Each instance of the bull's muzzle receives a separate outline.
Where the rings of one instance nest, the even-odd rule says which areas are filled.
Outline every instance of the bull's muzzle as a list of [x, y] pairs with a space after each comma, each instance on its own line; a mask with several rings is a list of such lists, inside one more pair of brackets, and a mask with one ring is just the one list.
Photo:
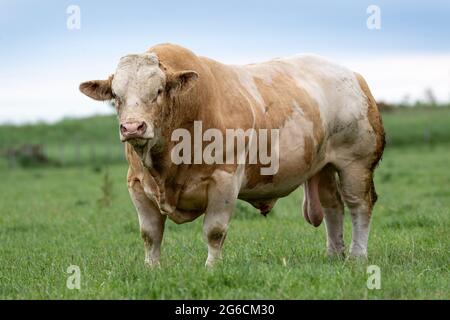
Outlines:
[[120, 126], [120, 130], [122, 141], [127, 141], [131, 139], [148, 139], [147, 134], [147, 128], [148, 128], [147, 124], [143, 121], [140, 121], [136, 122], [129, 122], [121, 123]]

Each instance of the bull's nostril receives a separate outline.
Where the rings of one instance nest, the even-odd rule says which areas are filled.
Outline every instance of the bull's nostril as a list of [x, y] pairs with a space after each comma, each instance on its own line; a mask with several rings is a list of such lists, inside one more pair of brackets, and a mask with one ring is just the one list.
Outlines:
[[146, 122], [142, 122], [138, 127], [138, 129], [137, 127], [138, 132], [144, 133], [146, 131], [146, 127], [147, 127], [145, 123]]
[[123, 138], [128, 139], [135, 138], [139, 138], [143, 137], [147, 129], [147, 125], [144, 121], [142, 122], [125, 122], [120, 124], [120, 132], [123, 137]]

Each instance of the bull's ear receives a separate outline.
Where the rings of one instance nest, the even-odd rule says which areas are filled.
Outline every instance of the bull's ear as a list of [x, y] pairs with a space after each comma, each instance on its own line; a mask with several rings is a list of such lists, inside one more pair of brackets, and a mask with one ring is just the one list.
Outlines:
[[112, 75], [109, 79], [105, 80], [96, 80], [84, 82], [80, 84], [79, 89], [82, 93], [93, 99], [101, 101], [110, 100], [113, 98], [113, 95], [111, 87], [112, 79]]
[[184, 71], [179, 71], [172, 74], [168, 76], [167, 85], [167, 90], [170, 95], [182, 94], [188, 91], [195, 85], [197, 81], [199, 76], [197, 72], [189, 70]]

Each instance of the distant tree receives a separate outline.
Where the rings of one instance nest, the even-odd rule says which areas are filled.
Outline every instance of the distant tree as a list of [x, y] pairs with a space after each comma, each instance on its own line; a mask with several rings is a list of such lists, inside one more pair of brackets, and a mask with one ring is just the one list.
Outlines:
[[411, 95], [409, 94], [405, 94], [402, 99], [400, 103], [400, 106], [403, 107], [411, 107], [412, 105], [411, 99]]
[[425, 104], [432, 107], [436, 107], [437, 105], [437, 100], [435, 95], [432, 89], [431, 88], [427, 88], [425, 91], [424, 95], [425, 97]]
[[393, 105], [390, 104], [383, 101], [378, 101], [380, 102], [377, 102], [378, 109], [382, 112], [389, 112], [393, 110], [394, 109]]

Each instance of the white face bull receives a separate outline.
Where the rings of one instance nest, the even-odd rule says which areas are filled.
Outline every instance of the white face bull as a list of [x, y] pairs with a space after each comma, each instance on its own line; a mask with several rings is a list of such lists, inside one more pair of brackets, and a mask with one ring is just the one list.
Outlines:
[[[349, 208], [353, 225], [350, 255], [366, 257], [371, 213], [377, 197], [372, 176], [384, 150], [384, 129], [376, 103], [364, 79], [351, 71], [320, 58], [308, 55], [277, 59], [268, 62], [241, 66], [224, 65], [208, 58], [199, 57], [185, 48], [168, 43], [152, 47], [152, 53], [127, 56], [121, 59], [115, 73], [109, 79], [82, 83], [79, 90], [95, 100], [114, 100], [117, 109], [120, 137], [126, 144], [126, 153], [129, 164], [127, 179], [129, 192], [137, 211], [146, 254], [146, 262], [150, 265], [158, 265], [166, 217], [178, 223], [191, 221], [204, 214], [204, 237], [208, 244], [207, 267], [218, 261], [237, 199], [248, 201], [265, 214], [271, 209], [278, 198], [286, 196], [301, 184], [305, 184], [304, 215], [309, 223], [317, 227], [325, 218], [329, 255], [344, 255], [343, 225], [344, 203]], [[240, 130], [246, 135], [247, 129], [279, 130], [280, 150], [269, 154], [281, 157], [269, 179], [263, 178], [261, 155], [267, 155], [267, 150], [259, 154], [259, 164], [251, 166], [239, 163], [218, 164], [196, 163], [196, 155], [204, 156], [201, 143], [195, 141], [197, 121], [201, 121], [210, 129], [218, 129], [209, 136], [218, 141], [229, 129]], [[171, 156], [174, 149], [171, 137], [175, 130], [191, 133], [187, 127], [194, 133], [194, 142], [186, 140], [189, 147], [194, 146], [194, 165], [179, 165]], [[264, 150], [267, 140], [257, 138], [257, 148]], [[193, 90], [183, 96], [196, 82], [198, 73], [186, 69], [193, 69], [199, 72], [201, 78]], [[244, 154], [236, 144], [230, 149], [232, 154]], [[214, 150], [229, 150], [225, 147]]]
[[116, 72], [106, 80], [97, 80], [85, 82], [80, 85], [80, 91], [93, 99], [102, 101], [112, 100], [115, 104], [119, 121], [119, 135], [122, 142], [128, 142], [141, 151], [147, 150], [156, 144], [159, 138], [160, 115], [164, 108], [169, 108], [174, 95], [181, 94], [189, 90], [194, 84], [199, 75], [195, 72], [187, 70], [170, 73], [165, 73], [155, 53], [146, 53], [142, 54], [128, 55], [120, 59]]

